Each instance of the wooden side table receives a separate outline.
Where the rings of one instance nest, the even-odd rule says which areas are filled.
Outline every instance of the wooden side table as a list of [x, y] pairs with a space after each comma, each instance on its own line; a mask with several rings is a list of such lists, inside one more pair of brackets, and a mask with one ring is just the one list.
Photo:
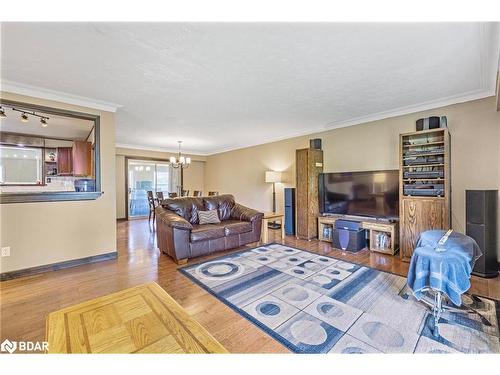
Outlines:
[[281, 239], [285, 238], [284, 218], [284, 214], [280, 213], [268, 212], [263, 214], [265, 215], [264, 216], [262, 221], [261, 240], [262, 243], [267, 243], [268, 241], [268, 226], [269, 222], [279, 221], [281, 224]]

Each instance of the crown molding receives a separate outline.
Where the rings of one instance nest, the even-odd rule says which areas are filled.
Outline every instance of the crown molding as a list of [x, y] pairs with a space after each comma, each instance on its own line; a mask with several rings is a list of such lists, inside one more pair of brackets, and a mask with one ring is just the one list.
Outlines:
[[67, 93], [30, 85], [15, 82], [7, 80], [2, 80], [0, 83], [0, 91], [9, 92], [43, 99], [56, 101], [104, 111], [111, 112], [116, 112], [118, 108], [122, 107], [122, 105], [90, 98]]
[[[429, 110], [437, 109], [448, 106], [481, 99], [495, 95], [495, 90], [478, 90], [463, 94], [439, 99], [414, 105], [397, 108], [389, 111], [380, 112], [369, 115], [336, 122], [331, 122], [327, 124], [309, 128], [299, 131], [287, 133], [281, 136], [275, 137], [268, 137], [265, 142], [258, 142], [248, 143], [221, 148], [216, 149], [211, 152], [206, 153], [183, 151], [186, 154], [202, 156], [212, 156], [218, 154], [280, 141], [284, 140], [308, 135], [312, 135], [340, 128], [358, 125], [394, 117], [396, 117]], [[173, 153], [177, 153], [179, 151], [166, 148], [151, 147], [118, 143], [115, 147], [144, 150]]]
[[267, 138], [265, 142], [240, 145], [235, 145], [224, 148], [217, 149], [206, 155], [210, 156], [222, 153], [275, 142], [307, 135], [313, 135], [335, 129], [363, 124], [384, 119], [406, 115], [414, 113], [436, 109], [452, 105], [485, 98], [490, 97], [495, 95], [494, 90], [479, 90], [459, 95], [452, 96], [410, 106], [401, 107], [388, 111], [380, 112], [369, 115], [336, 122], [331, 122], [324, 125], [309, 128], [306, 130], [288, 133], [278, 137]]
[[[148, 151], [161, 152], [178, 155], [177, 154], [179, 150], [178, 149], [174, 149], [157, 147], [152, 147], [141, 145], [128, 144], [122, 143], [116, 143], [114, 148], [122, 148]], [[184, 150], [183, 148], [182, 153], [182, 154], [190, 156], [201, 156], [205, 157], [211, 154], [205, 153], [195, 152], [188, 150]]]
[[481, 99], [495, 95], [494, 89], [482, 89], [460, 94], [442, 98], [413, 105], [401, 107], [387, 111], [380, 112], [343, 121], [332, 122], [325, 125], [324, 129], [328, 130], [371, 122], [389, 118], [442, 108], [448, 106]]
[[496, 22], [479, 23], [479, 53], [480, 65], [479, 63], [480, 71], [480, 87], [486, 90], [487, 89], [495, 88], [496, 84], [496, 74], [500, 60], [500, 25]]

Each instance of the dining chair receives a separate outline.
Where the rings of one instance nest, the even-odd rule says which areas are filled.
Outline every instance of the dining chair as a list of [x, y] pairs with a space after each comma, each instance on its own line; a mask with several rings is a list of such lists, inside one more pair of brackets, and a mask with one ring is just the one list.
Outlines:
[[193, 192], [193, 196], [196, 197], [201, 197], [202, 195], [202, 191], [194, 190]]
[[219, 195], [219, 192], [217, 191], [209, 191], [208, 194], [208, 196], [215, 196]]
[[179, 195], [175, 192], [170, 193], [168, 194], [169, 196], [169, 198], [177, 198], [178, 196]]
[[148, 222], [152, 221], [151, 220], [152, 217], [153, 219], [153, 223], [155, 220], [155, 210], [156, 206], [154, 196], [152, 191], [147, 191], [147, 195], [149, 207], [149, 215]]
[[159, 191], [160, 192], [156, 192], [156, 195], [159, 205], [161, 202], [164, 198], [163, 192]]
[[185, 197], [189, 195], [189, 190], [183, 190], [182, 189], [181, 196]]

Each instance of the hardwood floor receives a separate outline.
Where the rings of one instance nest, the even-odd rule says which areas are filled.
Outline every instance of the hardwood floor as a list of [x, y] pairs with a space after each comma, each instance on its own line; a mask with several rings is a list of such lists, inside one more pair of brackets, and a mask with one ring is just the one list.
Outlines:
[[[226, 348], [231, 352], [245, 353], [288, 352], [286, 348], [178, 272], [176, 264], [167, 256], [159, 253], [156, 247], [155, 234], [146, 220], [134, 220], [117, 222], [117, 243], [118, 255], [117, 259], [6, 281], [0, 283], [0, 340], [7, 338], [18, 341], [43, 341], [45, 337], [45, 324], [47, 315], [52, 312], [91, 299], [154, 280], [163, 288], [221, 343]], [[355, 254], [348, 254], [330, 248], [330, 243], [298, 240], [293, 237], [287, 237], [283, 242], [289, 245], [327, 255], [405, 276], [408, 269], [408, 264], [400, 261], [398, 257], [374, 253], [365, 250]], [[500, 300], [500, 277], [493, 279], [484, 279], [473, 277], [471, 292]], [[269, 234], [269, 241], [281, 242], [278, 229]], [[193, 262], [198, 262], [215, 256], [196, 258]]]

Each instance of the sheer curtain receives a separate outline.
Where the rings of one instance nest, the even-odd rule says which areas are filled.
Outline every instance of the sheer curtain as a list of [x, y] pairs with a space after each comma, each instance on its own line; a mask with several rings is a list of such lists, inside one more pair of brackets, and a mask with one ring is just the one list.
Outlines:
[[177, 192], [178, 196], [181, 196], [181, 169], [179, 168], [175, 168], [169, 167], [170, 171], [170, 192]]

